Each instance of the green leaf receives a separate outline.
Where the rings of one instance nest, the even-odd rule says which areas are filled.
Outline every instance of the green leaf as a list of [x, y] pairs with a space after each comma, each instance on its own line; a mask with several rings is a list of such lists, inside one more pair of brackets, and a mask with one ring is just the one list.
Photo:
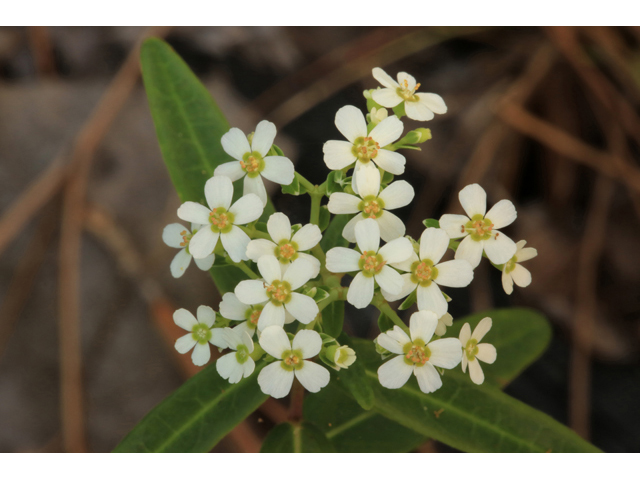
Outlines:
[[[340, 370], [337, 374], [337, 380], [343, 384], [359, 404], [365, 410], [370, 410], [374, 404], [374, 392], [370, 381], [367, 377], [365, 372], [363, 362], [355, 361], [349, 368]], [[341, 334], [339, 340], [342, 345], [349, 345], [350, 339], [345, 334]]]
[[417, 289], [414, 289], [407, 297], [398, 308], [400, 310], [405, 310], [409, 309], [412, 305], [416, 303], [417, 299]]
[[320, 429], [308, 422], [303, 422], [300, 424], [293, 424], [289, 422], [285, 422], [278, 425], [269, 432], [262, 445], [261, 453], [332, 453], [336, 450]]
[[350, 244], [342, 235], [342, 231], [351, 218], [351, 215], [335, 215], [329, 226], [324, 233], [320, 245], [325, 252], [334, 247], [340, 246], [341, 247], [346, 247]]
[[433, 219], [424, 219], [423, 222], [424, 226], [428, 228], [440, 228], [439, 220]]
[[379, 331], [381, 332], [385, 332], [389, 330], [393, 329], [394, 325], [395, 325], [391, 319], [386, 315], [383, 313], [381, 313], [378, 318], [378, 322]]
[[319, 218], [318, 225], [321, 231], [322, 231], [326, 230], [329, 225], [331, 219], [331, 215], [326, 205], [324, 205], [320, 207], [319, 214]]
[[219, 376], [213, 363], [187, 381], [143, 418], [133, 430], [116, 447], [115, 452], [208, 452], [228, 433], [266, 400], [268, 396], [262, 393], [257, 383], [257, 375], [267, 363], [258, 361], [254, 373], [237, 384], [230, 384]]
[[335, 338], [339, 336], [342, 331], [344, 319], [344, 315], [345, 301], [336, 301], [329, 304], [322, 312], [322, 326], [323, 332]]
[[293, 182], [288, 185], [283, 185], [281, 190], [283, 194], [290, 194], [296, 196], [298, 196], [306, 190], [302, 188], [296, 176], [294, 176]]
[[339, 170], [331, 171], [328, 176], [327, 179], [326, 195], [328, 198], [332, 194], [338, 192], [342, 192], [343, 188], [342, 184], [344, 180], [344, 173]]

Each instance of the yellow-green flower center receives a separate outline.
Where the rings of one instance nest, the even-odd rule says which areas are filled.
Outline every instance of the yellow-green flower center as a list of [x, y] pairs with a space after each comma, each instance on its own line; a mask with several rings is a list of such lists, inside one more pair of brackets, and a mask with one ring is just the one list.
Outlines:
[[365, 218], [371, 218], [375, 219], [380, 217], [383, 213], [384, 205], [384, 201], [378, 197], [372, 195], [364, 197], [359, 203], [358, 208], [362, 213]]
[[380, 149], [380, 147], [378, 143], [370, 137], [360, 137], [355, 140], [354, 145], [352, 148], [352, 153], [357, 159], [363, 163], [367, 163], [371, 160], [376, 158]]
[[249, 323], [253, 325], [254, 327], [257, 326], [258, 321], [260, 317], [263, 307], [261, 306], [256, 306], [249, 308], [245, 314], [245, 317]]
[[421, 84], [417, 83], [413, 89], [409, 88], [408, 80], [406, 78], [399, 86], [396, 90], [397, 94], [401, 97], [406, 101], [419, 101], [419, 96], [415, 95], [415, 91], [419, 88]]
[[284, 281], [274, 280], [274, 282], [266, 288], [266, 292], [272, 303], [278, 306], [289, 302], [291, 298], [291, 286], [288, 282]]
[[206, 344], [211, 338], [212, 334], [210, 328], [205, 324], [201, 323], [195, 325], [192, 329], [192, 336], [194, 340], [201, 344]]
[[492, 230], [494, 226], [490, 219], [484, 218], [481, 214], [477, 214], [472, 217], [472, 219], [463, 226], [460, 233], [468, 233], [473, 240], [477, 241], [490, 239], [492, 235]]
[[234, 215], [223, 207], [213, 208], [209, 216], [209, 220], [211, 225], [211, 231], [218, 233], [228, 233], [233, 228]]
[[241, 344], [237, 346], [236, 359], [239, 364], [243, 364], [248, 360], [249, 356], [250, 356], [249, 351], [247, 346], [243, 344]]
[[428, 260], [418, 261], [414, 262], [411, 266], [411, 278], [412, 282], [424, 287], [428, 287], [432, 281], [436, 279], [438, 275], [438, 269], [436, 268], [431, 260], [427, 259]]
[[298, 350], [290, 350], [283, 353], [281, 365], [284, 370], [291, 371], [301, 369], [304, 363], [302, 356], [302, 352]]
[[464, 350], [464, 351], [469, 361], [473, 361], [478, 353], [479, 349], [477, 345], [478, 341], [472, 338], [467, 341], [466, 347], [465, 345]]
[[504, 265], [503, 269], [505, 273], [510, 273], [515, 269], [517, 262], [517, 256], [515, 255]]
[[386, 263], [382, 257], [382, 256], [372, 251], [365, 251], [360, 257], [359, 263], [359, 267], [365, 276], [370, 277], [375, 275], [380, 272]]
[[240, 161], [240, 166], [247, 174], [250, 178], [254, 178], [261, 174], [259, 173], [264, 170], [265, 164], [264, 160], [261, 154], [255, 151], [251, 151], [253, 152], [248, 152], [243, 155], [243, 160]]
[[281, 263], [286, 264], [290, 263], [298, 257], [298, 248], [297, 243], [284, 239], [279, 242], [274, 251], [276, 258], [279, 259]]
[[180, 232], [180, 236], [181, 235], [183, 240], [180, 244], [181, 247], [187, 247], [192, 237], [196, 232], [195, 230], [191, 235], [187, 230], [184, 230]]
[[422, 340], [419, 339], [415, 341], [407, 343], [403, 348], [404, 358], [405, 363], [412, 365], [422, 366], [426, 364], [430, 357], [431, 353], [429, 349]]

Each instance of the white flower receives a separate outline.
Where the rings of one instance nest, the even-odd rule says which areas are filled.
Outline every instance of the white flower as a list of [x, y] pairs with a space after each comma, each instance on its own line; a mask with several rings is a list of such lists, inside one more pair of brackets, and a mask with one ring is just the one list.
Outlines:
[[450, 238], [444, 230], [435, 228], [428, 228], [421, 234], [419, 256], [412, 250], [410, 258], [403, 262], [391, 264], [395, 268], [409, 273], [403, 274], [403, 289], [395, 295], [382, 288], [382, 293], [386, 300], [391, 302], [405, 297], [417, 289], [417, 301], [419, 310], [429, 310], [435, 312], [440, 318], [448, 311], [448, 304], [443, 295], [439, 285], [450, 287], [467, 287], [473, 279], [473, 269], [468, 261], [459, 259], [439, 263], [448, 248]]
[[409, 379], [412, 373], [416, 376], [421, 392], [430, 393], [442, 387], [442, 381], [435, 367], [450, 369], [456, 367], [461, 361], [462, 353], [459, 340], [455, 338], [440, 339], [430, 342], [438, 323], [436, 313], [429, 311], [420, 311], [413, 314], [410, 319], [410, 338], [401, 328], [397, 326], [385, 333], [380, 334], [377, 338], [378, 345], [387, 350], [398, 355], [379, 367], [378, 376], [381, 385], [390, 389], [396, 389], [402, 387]]
[[336, 348], [335, 352], [332, 359], [336, 366], [338, 370], [342, 369], [346, 369], [354, 363], [356, 359], [356, 354], [354, 350], [345, 345], [343, 345]]
[[302, 258], [295, 260], [283, 274], [278, 259], [272, 255], [264, 255], [258, 261], [258, 268], [264, 280], [245, 280], [236, 285], [235, 292], [238, 300], [248, 305], [258, 304], [266, 302], [258, 321], [258, 329], [263, 332], [266, 327], [273, 325], [282, 326], [285, 322], [285, 312], [289, 312], [293, 317], [302, 323], [307, 324], [314, 320], [320, 309], [310, 296], [294, 292], [309, 281], [313, 272], [314, 268], [309, 262]]
[[464, 210], [469, 216], [446, 214], [440, 218], [440, 227], [446, 231], [450, 238], [458, 238], [465, 237], [459, 245], [455, 255], [455, 259], [465, 259], [475, 268], [480, 262], [484, 250], [489, 260], [495, 264], [503, 264], [513, 257], [516, 251], [516, 245], [511, 239], [498, 230], [513, 223], [517, 216], [515, 208], [511, 201], [504, 199], [495, 204], [490, 210], [486, 213], [486, 194], [483, 188], [477, 184], [471, 184], [462, 189], [459, 194], [459, 199]]
[[370, 122], [376, 125], [388, 117], [388, 112], [385, 108], [377, 109], [374, 106], [369, 114], [370, 118]]
[[502, 282], [503, 287], [506, 293], [510, 295], [513, 291], [513, 284], [515, 284], [522, 288], [526, 287], [532, 282], [531, 273], [518, 263], [524, 262], [537, 256], [537, 250], [533, 248], [523, 248], [526, 244], [526, 240], [522, 240], [516, 243], [517, 250], [515, 254], [507, 263], [503, 265]]
[[276, 135], [276, 128], [273, 123], [263, 120], [258, 124], [251, 140], [251, 145], [241, 129], [231, 128], [221, 139], [222, 146], [226, 153], [238, 161], [224, 163], [214, 170], [214, 176], [224, 175], [234, 181], [244, 177], [244, 194], [253, 193], [258, 195], [264, 207], [267, 202], [267, 195], [262, 177], [279, 184], [290, 185], [294, 178], [294, 166], [290, 159], [280, 156], [267, 156]]
[[355, 225], [366, 218], [371, 218], [375, 220], [380, 228], [380, 234], [385, 243], [405, 235], [405, 227], [402, 221], [394, 214], [388, 211], [406, 206], [413, 200], [415, 194], [412, 186], [407, 181], [395, 181], [380, 193], [380, 173], [378, 169], [362, 169], [356, 179], [358, 196], [340, 192], [333, 193], [330, 197], [327, 210], [335, 214], [349, 214], [358, 213], [344, 227], [342, 234], [351, 243], [355, 242]]
[[244, 225], [258, 219], [263, 212], [263, 205], [260, 199], [254, 194], [246, 194], [232, 205], [233, 187], [231, 180], [224, 176], [210, 178], [206, 183], [204, 191], [209, 208], [195, 202], [186, 202], [180, 206], [177, 213], [179, 218], [203, 225], [201, 229], [190, 239], [189, 250], [195, 259], [205, 258], [212, 254], [220, 237], [224, 249], [235, 263], [249, 259], [246, 255], [246, 248], [250, 240], [247, 234], [236, 225]]
[[453, 318], [448, 312], [438, 319], [438, 324], [435, 331], [435, 334], [441, 337], [446, 333], [446, 328], [452, 326], [453, 322]]
[[478, 344], [490, 329], [492, 325], [492, 320], [488, 317], [484, 317], [477, 325], [472, 334], [469, 323], [465, 323], [460, 332], [459, 339], [462, 346], [463, 353], [462, 358], [462, 371], [465, 372], [468, 364], [469, 368], [470, 379], [476, 384], [481, 385], [484, 380], [484, 374], [478, 360], [491, 364], [495, 362], [497, 355], [496, 349], [493, 345], [486, 343]]
[[300, 252], [309, 250], [319, 243], [322, 237], [321, 231], [317, 225], [311, 224], [305, 225], [292, 235], [291, 223], [286, 215], [278, 212], [271, 215], [267, 223], [267, 229], [273, 241], [262, 239], [254, 239], [247, 245], [247, 256], [253, 261], [257, 263], [260, 257], [264, 255], [275, 255], [280, 262], [284, 272], [296, 258], [304, 258], [315, 268], [311, 278], [315, 278], [320, 270], [320, 263], [317, 258], [309, 254]]
[[178, 352], [182, 354], [186, 353], [193, 348], [192, 359], [193, 363], [197, 366], [201, 366], [207, 363], [210, 358], [210, 348], [208, 342], [220, 348], [225, 348], [227, 345], [222, 336], [222, 329], [218, 328], [214, 329], [210, 328], [215, 324], [216, 313], [209, 307], [204, 305], [197, 308], [197, 320], [187, 309], [180, 309], [174, 312], [173, 318], [176, 325], [190, 332], [176, 340], [175, 347]]
[[[175, 256], [170, 265], [170, 270], [174, 278], [180, 278], [184, 273], [190, 264], [192, 256], [189, 250], [189, 244], [192, 237], [202, 226], [192, 223], [192, 232], [182, 225], [177, 223], [167, 225], [164, 229], [162, 236], [164, 243], [170, 247], [181, 249]], [[200, 259], [195, 259], [195, 262], [199, 269], [207, 272], [212, 266], [216, 256], [212, 254], [208, 256]]]
[[258, 383], [264, 393], [276, 398], [282, 398], [289, 393], [295, 376], [306, 390], [315, 393], [328, 384], [330, 375], [327, 369], [307, 359], [315, 356], [320, 352], [322, 345], [321, 337], [317, 332], [310, 330], [302, 330], [297, 333], [291, 343], [285, 331], [280, 326], [270, 326], [263, 331], [259, 341], [261, 346], [268, 354], [282, 361], [277, 361], [263, 368], [258, 377]]
[[230, 328], [224, 328], [222, 332], [222, 336], [228, 347], [236, 351], [225, 355], [218, 359], [216, 363], [216, 368], [221, 377], [228, 380], [232, 384], [238, 383], [243, 377], [246, 378], [252, 374], [255, 368], [255, 362], [250, 356], [254, 349], [254, 344], [249, 335], [246, 331], [236, 331]]
[[262, 311], [264, 307], [265, 303], [250, 305], [241, 302], [234, 293], [228, 292], [223, 295], [222, 300], [219, 305], [219, 314], [230, 320], [245, 321], [233, 328], [234, 330], [245, 331], [252, 337], [255, 331]]
[[393, 294], [397, 294], [402, 290], [403, 280], [399, 273], [386, 264], [391, 263], [399, 263], [409, 258], [413, 250], [410, 241], [404, 237], [396, 239], [379, 248], [380, 240], [380, 230], [375, 220], [366, 218], [355, 226], [356, 243], [361, 252], [343, 247], [335, 247], [328, 251], [326, 257], [326, 268], [330, 271], [335, 273], [359, 271], [350, 284], [347, 295], [347, 301], [357, 308], [363, 308], [371, 303], [376, 283], [385, 290]]
[[401, 154], [382, 148], [396, 141], [401, 135], [404, 127], [401, 121], [395, 116], [388, 117], [380, 122], [371, 132], [367, 134], [367, 124], [363, 113], [355, 107], [349, 105], [341, 108], [336, 114], [335, 123], [339, 131], [346, 137], [348, 141], [329, 140], [324, 145], [323, 150], [325, 163], [330, 170], [341, 170], [355, 163], [355, 167], [353, 177], [357, 177], [360, 168], [373, 168], [374, 164], [384, 170], [396, 175], [404, 173], [406, 160]]
[[427, 121], [434, 118], [434, 113], [443, 114], [447, 112], [447, 108], [441, 96], [433, 93], [415, 93], [419, 86], [414, 77], [405, 72], [399, 72], [397, 76], [397, 82], [384, 71], [377, 67], [372, 70], [373, 77], [380, 82], [385, 88], [372, 91], [372, 97], [375, 102], [387, 108], [392, 108], [404, 101], [405, 111], [409, 118], [420, 121]]

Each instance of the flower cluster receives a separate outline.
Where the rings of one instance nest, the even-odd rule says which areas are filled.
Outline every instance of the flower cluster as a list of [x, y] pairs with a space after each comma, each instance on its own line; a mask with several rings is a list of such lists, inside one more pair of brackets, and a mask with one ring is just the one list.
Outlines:
[[[492, 364], [497, 357], [494, 346], [480, 342], [492, 326], [489, 317], [479, 322], [472, 333], [468, 323], [461, 328], [459, 336], [444, 337], [453, 320], [447, 309], [450, 298], [440, 289], [468, 287], [484, 254], [501, 272], [505, 292], [511, 295], [514, 283], [523, 288], [531, 282], [531, 274], [519, 263], [537, 256], [535, 249], [514, 242], [501, 231], [516, 219], [516, 209], [510, 200], [501, 200], [487, 211], [486, 193], [478, 184], [468, 185], [458, 194], [465, 215], [445, 214], [438, 220], [427, 220], [418, 241], [406, 235], [405, 225], [393, 211], [412, 203], [416, 192], [407, 181], [394, 179], [405, 172], [406, 159], [398, 150], [416, 147], [431, 138], [429, 129], [419, 128], [404, 135], [403, 116], [423, 122], [448, 111], [442, 97], [432, 93], [416, 93], [419, 85], [410, 74], [399, 72], [396, 82], [380, 68], [375, 68], [372, 75], [385, 87], [366, 91], [368, 113], [349, 105], [338, 110], [334, 124], [346, 140], [328, 140], [324, 145], [324, 162], [331, 171], [325, 183], [315, 186], [294, 171], [293, 164], [275, 144], [276, 126], [263, 120], [249, 137], [234, 127], [221, 138], [223, 150], [235, 160], [220, 165], [204, 186], [206, 205], [185, 201], [177, 211], [178, 218], [191, 223], [191, 231], [180, 224], [167, 225], [163, 233], [164, 243], [180, 250], [171, 263], [172, 276], [181, 277], [193, 257], [200, 270], [216, 269], [218, 265], [235, 265], [245, 276], [232, 291], [224, 294], [216, 312], [208, 306], [200, 306], [195, 317], [183, 308], [175, 311], [174, 322], [189, 333], [177, 339], [175, 347], [181, 354], [192, 350], [193, 364], [204, 365], [211, 359], [210, 343], [225, 353], [215, 361], [219, 376], [235, 384], [259, 370], [257, 381], [263, 392], [279, 399], [289, 394], [295, 379], [308, 391], [317, 392], [329, 383], [331, 375], [323, 364], [337, 371], [350, 367], [357, 359], [355, 349], [338, 343], [336, 331], [327, 328], [331, 318], [322, 316], [324, 308], [341, 299], [360, 309], [373, 305], [395, 325], [381, 334], [373, 341], [385, 362], [378, 369], [379, 384], [389, 389], [400, 388], [415, 374], [419, 389], [428, 394], [442, 387], [441, 369], [468, 368], [472, 382], [479, 384], [485, 379], [479, 361]], [[287, 186], [297, 185], [295, 194], [309, 193], [312, 202], [310, 224], [294, 226], [284, 213], [263, 214], [269, 202], [262, 178]], [[341, 245], [320, 245], [329, 221], [321, 221], [321, 198], [328, 197], [327, 212], [344, 217]], [[401, 310], [418, 304], [407, 326], [389, 303], [404, 299]], [[233, 203], [234, 194], [242, 178], [242, 195]], [[448, 250], [455, 251], [453, 258], [445, 259]]]

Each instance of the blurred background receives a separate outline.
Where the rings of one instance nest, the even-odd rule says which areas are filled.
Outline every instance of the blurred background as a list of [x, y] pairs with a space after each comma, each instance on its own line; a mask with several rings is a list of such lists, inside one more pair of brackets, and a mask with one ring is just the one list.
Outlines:
[[[505, 391], [561, 421], [607, 452], [640, 452], [640, 360], [640, 29], [636, 28], [234, 28], [64, 28], [0, 28], [0, 452], [109, 451], [153, 407], [198, 370], [172, 348], [181, 332], [170, 317], [177, 307], [217, 306], [220, 299], [208, 275], [191, 266], [179, 281], [171, 277], [168, 266], [176, 251], [164, 245], [160, 237], [165, 224], [176, 222], [179, 203], [163, 164], [139, 73], [137, 44], [149, 34], [166, 38], [208, 88], [232, 125], [250, 133], [264, 117], [278, 125], [277, 143], [310, 181], [321, 184], [328, 172], [322, 160], [322, 143], [341, 137], [334, 124], [335, 111], [347, 103], [366, 109], [361, 90], [378, 86], [370, 71], [378, 65], [392, 75], [407, 70], [422, 84], [421, 91], [441, 94], [450, 109], [426, 125], [403, 118], [406, 130], [427, 125], [434, 135], [419, 151], [404, 150], [408, 166], [404, 177], [416, 190], [416, 200], [400, 212], [410, 235], [420, 237], [423, 219], [462, 211], [456, 195], [463, 186], [477, 181], [487, 190], [490, 204], [507, 197], [515, 202], [519, 219], [504, 232], [515, 241], [525, 239], [540, 255], [524, 265], [532, 272], [533, 284], [508, 296], [501, 288], [500, 272], [483, 261], [470, 288], [455, 291], [450, 311], [456, 319], [470, 312], [505, 306], [526, 306], [542, 311], [553, 324], [554, 335], [549, 350]], [[269, 427], [286, 417], [287, 403], [270, 400], [219, 444], [214, 451], [257, 451]], [[377, 334], [376, 311], [347, 309], [346, 329], [352, 334], [372, 338]], [[296, 222], [308, 222], [309, 198], [291, 198], [272, 188], [273, 203]], [[447, 446], [429, 442], [417, 451], [451, 451]]]

